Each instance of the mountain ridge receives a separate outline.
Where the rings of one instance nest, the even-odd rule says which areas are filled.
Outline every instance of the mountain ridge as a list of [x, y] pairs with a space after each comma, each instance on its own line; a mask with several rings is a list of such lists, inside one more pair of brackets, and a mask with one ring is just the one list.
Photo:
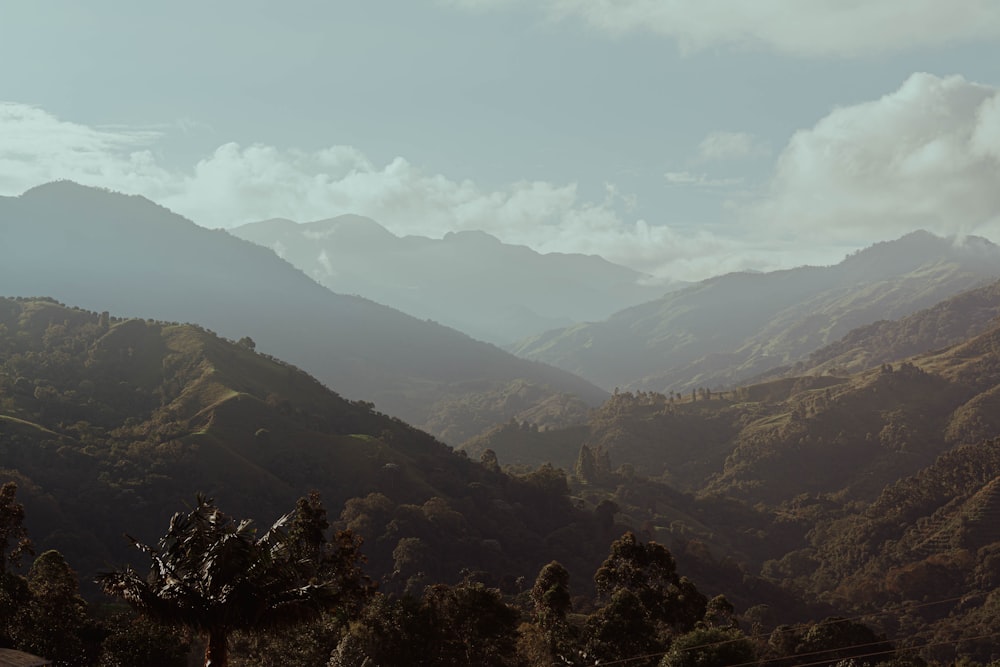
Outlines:
[[494, 344], [506, 344], [525, 335], [577, 322], [599, 319], [626, 305], [651, 299], [679, 285], [653, 285], [649, 276], [589, 254], [539, 253], [523, 245], [506, 244], [487, 232], [471, 230], [447, 232], [441, 240], [416, 235], [397, 236], [369, 218], [348, 215], [291, 226], [285, 220], [251, 223], [229, 230], [232, 234], [275, 250], [316, 280], [335, 291], [360, 294], [413, 315], [438, 321]]
[[437, 402], [468, 393], [460, 384], [473, 380], [501, 385], [523, 378], [555, 394], [577, 395], [592, 405], [604, 400], [605, 392], [564, 371], [519, 359], [496, 347], [435, 323], [417, 319], [362, 297], [334, 294], [267, 249], [218, 230], [207, 230], [144, 198], [118, 194], [63, 182], [34, 188], [24, 196], [0, 201], [0, 290], [11, 295], [47, 295], [88, 308], [166, 321], [197, 322], [235, 340], [250, 337], [263, 350], [308, 370], [339, 393], [375, 402], [381, 410], [420, 425], [433, 414], [441, 421]]
[[522, 357], [546, 361], [587, 378], [608, 389], [616, 386], [639, 389], [688, 391], [692, 388], [733, 386], [768, 369], [794, 363], [859, 326], [888, 317], [900, 317], [1000, 276], [1000, 248], [984, 239], [969, 237], [960, 245], [925, 232], [915, 232], [894, 241], [873, 245], [830, 267], [803, 267], [766, 273], [726, 274], [670, 293], [659, 299], [619, 311], [604, 321], [551, 331], [506, 348]]

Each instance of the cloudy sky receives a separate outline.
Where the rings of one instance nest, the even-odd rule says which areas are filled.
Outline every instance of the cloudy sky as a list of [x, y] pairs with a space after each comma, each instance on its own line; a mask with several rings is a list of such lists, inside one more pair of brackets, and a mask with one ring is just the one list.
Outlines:
[[542, 251], [595, 253], [658, 275], [692, 279], [732, 270], [834, 262], [853, 249], [918, 229], [1000, 237], [1000, 3], [993, 0], [379, 0], [126, 3], [108, 0], [8, 0], [0, 27], [0, 194], [13, 195], [59, 177], [149, 197], [207, 227], [224, 227], [276, 216], [308, 221], [350, 212], [369, 215], [397, 233], [436, 236], [458, 229], [480, 229]]

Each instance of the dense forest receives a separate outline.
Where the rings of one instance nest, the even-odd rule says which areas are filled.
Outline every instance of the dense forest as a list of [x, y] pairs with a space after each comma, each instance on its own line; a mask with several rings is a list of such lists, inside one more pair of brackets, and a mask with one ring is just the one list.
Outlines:
[[[985, 324], [961, 343], [855, 372], [819, 372], [730, 389], [678, 393], [618, 392], [597, 410], [564, 413], [565, 423], [510, 420], [456, 450], [361, 401], [347, 401], [299, 369], [257, 351], [253, 339], [227, 340], [197, 325], [121, 318], [69, 307], [47, 298], [0, 299], [0, 527], [3, 570], [0, 642], [68, 665], [186, 665], [193, 655], [232, 665], [587, 665], [862, 664], [988, 663], [998, 659], [1000, 459], [997, 389], [1000, 384], [1000, 328]], [[530, 401], [530, 387], [512, 386], [508, 399]]]

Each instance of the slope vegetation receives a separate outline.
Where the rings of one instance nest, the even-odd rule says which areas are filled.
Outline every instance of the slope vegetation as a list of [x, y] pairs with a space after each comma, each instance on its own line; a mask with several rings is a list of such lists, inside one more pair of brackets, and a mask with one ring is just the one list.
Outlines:
[[40, 549], [59, 548], [87, 579], [99, 568], [131, 557], [124, 531], [148, 543], [170, 516], [201, 492], [225, 502], [235, 515], [264, 519], [282, 514], [311, 489], [318, 490], [334, 516], [366, 538], [372, 570], [391, 588], [422, 572], [436, 581], [455, 580], [463, 568], [489, 572], [499, 580], [532, 575], [554, 556], [578, 572], [593, 572], [608, 544], [548, 544], [552, 532], [594, 534], [594, 517], [570, 505], [564, 474], [551, 468], [516, 478], [469, 460], [425, 433], [375, 411], [367, 403], [346, 401], [301, 371], [195, 326], [114, 317], [65, 307], [53, 301], [0, 299], [0, 480], [17, 480], [29, 519], [29, 530]]

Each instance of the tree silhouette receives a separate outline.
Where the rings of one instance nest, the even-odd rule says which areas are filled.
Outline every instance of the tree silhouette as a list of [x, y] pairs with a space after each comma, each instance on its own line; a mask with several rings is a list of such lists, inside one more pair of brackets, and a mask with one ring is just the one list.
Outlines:
[[[236, 523], [216, 507], [211, 500], [198, 495], [196, 508], [188, 513], [177, 513], [172, 518], [167, 532], [154, 548], [129, 537], [133, 544], [151, 559], [150, 572], [144, 577], [130, 567], [100, 575], [97, 581], [106, 593], [122, 598], [151, 619], [170, 625], [185, 627], [207, 636], [205, 667], [225, 667], [228, 663], [228, 636], [235, 631], [285, 627], [312, 619], [352, 598], [368, 586], [357, 568], [357, 542], [342, 540], [336, 549], [341, 571], [350, 573], [349, 577], [333, 576], [332, 562], [320, 569], [308, 558], [303, 558], [284, 528], [293, 515], [283, 516], [260, 538], [250, 520]], [[318, 570], [329, 578], [316, 579]]]
[[23, 554], [33, 554], [32, 545], [23, 526], [25, 515], [23, 506], [16, 501], [17, 484], [12, 481], [4, 484], [0, 489], [0, 575], [6, 574], [8, 566], [17, 567]]

